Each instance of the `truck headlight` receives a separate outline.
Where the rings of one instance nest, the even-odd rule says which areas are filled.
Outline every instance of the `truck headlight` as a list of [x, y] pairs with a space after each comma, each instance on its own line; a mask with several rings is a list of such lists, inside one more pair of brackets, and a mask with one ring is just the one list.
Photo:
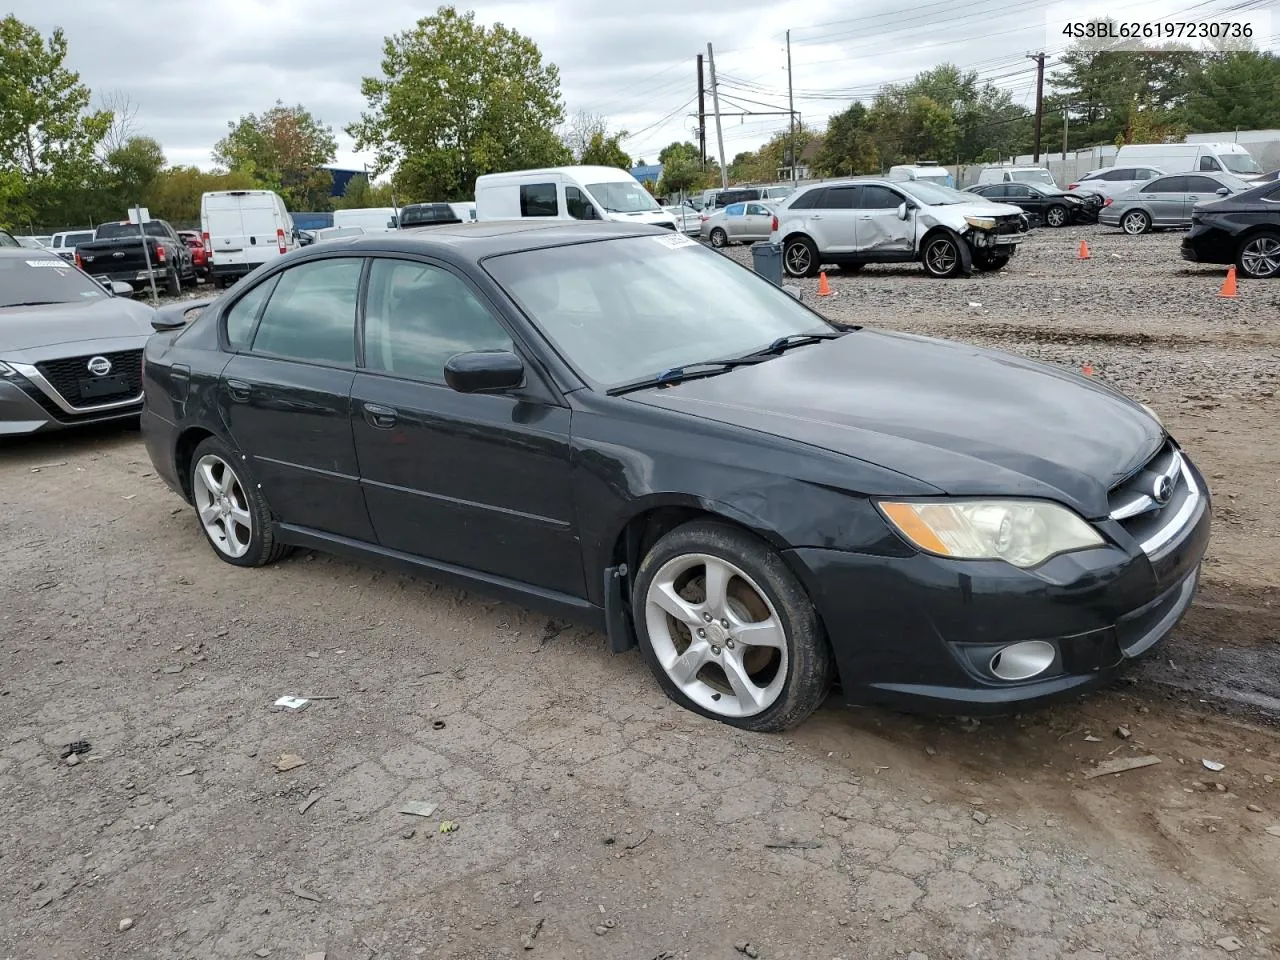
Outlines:
[[955, 559], [1001, 559], [1020, 568], [1032, 567], [1059, 553], [1101, 546], [1105, 540], [1085, 520], [1067, 508], [1045, 501], [1017, 500], [947, 500], [943, 501], [879, 502], [879, 507], [893, 527], [915, 546], [925, 552]]

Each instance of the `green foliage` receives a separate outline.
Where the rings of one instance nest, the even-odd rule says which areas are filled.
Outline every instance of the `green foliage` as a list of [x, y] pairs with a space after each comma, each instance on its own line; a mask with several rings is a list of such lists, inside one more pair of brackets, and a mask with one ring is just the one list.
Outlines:
[[1274, 54], [1249, 51], [1214, 55], [1209, 59], [1187, 99], [1184, 116], [1188, 129], [1199, 130], [1266, 129], [1280, 127], [1280, 58]]
[[632, 166], [631, 157], [621, 148], [620, 141], [628, 135], [625, 130], [608, 137], [602, 132], [594, 132], [580, 158], [580, 162], [585, 165], [597, 165], [629, 170]]
[[665, 196], [687, 195], [707, 187], [712, 172], [701, 163], [698, 147], [690, 142], [677, 142], [670, 144], [659, 153], [658, 161], [663, 167], [661, 179], [657, 188], [658, 193]]
[[109, 111], [90, 111], [90, 90], [80, 82], [79, 75], [64, 66], [68, 47], [63, 31], [56, 28], [46, 42], [39, 32], [10, 14], [0, 21], [0, 217], [9, 223], [38, 222], [71, 208], [88, 187], [94, 171], [93, 153], [112, 122]]
[[849, 176], [879, 172], [878, 154], [869, 112], [863, 103], [856, 101], [845, 110], [830, 117], [816, 166], [820, 173], [827, 176]]
[[[143, 205], [147, 206], [152, 216], [178, 224], [193, 224], [199, 222], [201, 198], [205, 192], [259, 188], [257, 181], [245, 172], [203, 171], [194, 166], [178, 166], [160, 171], [152, 182], [143, 199]], [[121, 213], [115, 212], [110, 217], [119, 217]]]
[[488, 28], [476, 23], [473, 11], [461, 14], [452, 6], [441, 6], [433, 16], [421, 18], [413, 29], [385, 39], [381, 77], [364, 77], [361, 88], [369, 108], [346, 130], [356, 141], [356, 150], [376, 150], [378, 172], [396, 166], [397, 191], [427, 200], [471, 197], [477, 175], [570, 162], [570, 153], [555, 131], [564, 116], [559, 89], [559, 70], [544, 61], [535, 42], [500, 23]]
[[349, 180], [341, 197], [332, 199], [333, 209], [352, 209], [393, 206], [392, 197], [393, 188], [391, 184], [371, 185], [365, 176], [355, 176]]
[[251, 177], [257, 188], [278, 191], [292, 210], [313, 210], [327, 208], [332, 185], [332, 174], [322, 167], [334, 161], [337, 145], [331, 128], [323, 124], [301, 105], [287, 107], [278, 100], [275, 106], [261, 115], [249, 114], [228, 125], [229, 133], [214, 146], [213, 159], [230, 170]]

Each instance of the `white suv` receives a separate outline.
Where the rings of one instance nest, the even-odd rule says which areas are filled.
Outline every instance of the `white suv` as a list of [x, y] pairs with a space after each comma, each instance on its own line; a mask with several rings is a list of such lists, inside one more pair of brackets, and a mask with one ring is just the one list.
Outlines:
[[800, 189], [777, 207], [770, 241], [782, 244], [784, 270], [792, 277], [815, 277], [824, 264], [835, 264], [847, 269], [858, 269], [866, 264], [921, 261], [927, 273], [936, 277], [969, 276], [973, 270], [999, 270], [1009, 261], [1030, 224], [1020, 207], [996, 203], [934, 183], [861, 178], [820, 183]]

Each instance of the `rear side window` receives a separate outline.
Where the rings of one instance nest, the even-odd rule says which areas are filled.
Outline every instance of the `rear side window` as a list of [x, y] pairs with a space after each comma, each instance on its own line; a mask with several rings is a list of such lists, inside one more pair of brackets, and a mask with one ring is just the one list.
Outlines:
[[225, 319], [227, 339], [233, 349], [244, 350], [248, 348], [253, 331], [254, 324], [260, 311], [278, 280], [277, 275], [251, 289], [235, 303], [227, 313]]
[[817, 188], [805, 192], [796, 197], [789, 205], [787, 209], [813, 209], [820, 208], [826, 192], [826, 188]]
[[520, 186], [520, 209], [522, 217], [555, 217], [559, 215], [558, 206], [557, 190], [555, 182], [542, 184], [526, 184]]
[[1157, 193], [1181, 193], [1186, 192], [1186, 177], [1175, 176], [1173, 177], [1164, 177], [1146, 185], [1144, 192]]
[[262, 313], [252, 347], [254, 352], [303, 361], [350, 366], [355, 363], [355, 325], [356, 303], [363, 260], [359, 258], [344, 257], [304, 263], [283, 272]]
[[1214, 193], [1224, 185], [1208, 177], [1192, 176], [1183, 178], [1186, 182], [1185, 192], [1200, 193]]

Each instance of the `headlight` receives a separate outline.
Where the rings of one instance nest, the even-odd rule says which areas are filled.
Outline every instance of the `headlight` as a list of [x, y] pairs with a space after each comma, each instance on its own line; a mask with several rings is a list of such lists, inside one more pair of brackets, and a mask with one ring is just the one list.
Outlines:
[[995, 229], [996, 225], [995, 219], [991, 217], [967, 216], [964, 219], [967, 224], [977, 229], [990, 230]]
[[1002, 559], [1017, 567], [1032, 567], [1059, 553], [1103, 545], [1103, 539], [1087, 522], [1070, 510], [1050, 502], [1019, 500], [959, 500], [923, 502], [881, 502], [879, 506], [892, 525], [919, 549], [932, 554], [959, 559]]
[[12, 367], [1, 361], [0, 362], [0, 379], [17, 379], [20, 375]]
[[1160, 417], [1153, 408], [1144, 403], [1140, 403], [1140, 406], [1163, 428], [1163, 423]]

